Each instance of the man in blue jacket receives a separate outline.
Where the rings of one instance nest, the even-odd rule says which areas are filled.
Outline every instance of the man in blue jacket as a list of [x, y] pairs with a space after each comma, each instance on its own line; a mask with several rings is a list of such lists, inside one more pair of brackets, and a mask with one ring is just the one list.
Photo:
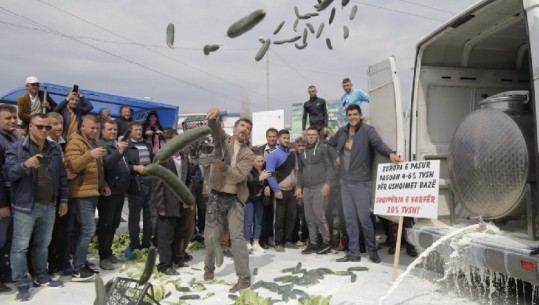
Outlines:
[[371, 185], [372, 168], [374, 151], [388, 157], [393, 163], [401, 162], [400, 157], [385, 144], [372, 126], [362, 123], [362, 113], [359, 105], [354, 104], [347, 107], [346, 112], [349, 123], [341, 128], [337, 132], [327, 143], [336, 150], [339, 166], [342, 204], [345, 218], [347, 232], [349, 236], [349, 250], [346, 256], [336, 260], [340, 262], [357, 262], [361, 260], [359, 248], [359, 231], [361, 226], [370, 260], [375, 263], [381, 263], [377, 252], [374, 227], [370, 217]]
[[279, 145], [277, 150], [267, 156], [266, 171], [273, 174], [268, 179], [270, 187], [273, 191], [275, 199], [275, 209], [274, 230], [275, 250], [278, 252], [284, 252], [284, 247], [293, 248], [297, 248], [292, 242], [292, 235], [296, 221], [297, 205], [296, 200], [294, 196], [296, 183], [295, 160], [296, 159], [294, 153], [290, 153], [289, 142], [290, 144], [290, 136], [289, 131], [284, 129], [278, 132]]
[[[57, 145], [47, 140], [47, 131], [52, 128], [50, 120], [45, 114], [36, 114], [31, 117], [29, 128], [29, 136], [9, 147], [6, 156], [6, 161], [3, 171], [4, 178], [11, 183], [14, 233], [11, 254], [12, 277], [18, 290], [15, 300], [24, 301], [30, 300], [29, 283], [26, 253], [29, 246], [30, 238], [33, 237], [32, 248], [33, 287], [62, 287], [64, 282], [52, 280], [47, 273], [48, 246], [50, 242], [56, 214], [56, 203], [67, 204], [67, 180], [61, 152]], [[64, 208], [59, 214], [67, 212]]]
[[352, 89], [352, 83], [349, 78], [345, 78], [342, 82], [342, 86], [344, 91], [344, 93], [341, 97], [343, 123], [345, 126], [348, 122], [346, 110], [349, 105], [358, 104], [362, 110], [362, 117], [368, 117], [369, 113], [369, 96], [363, 91], [359, 89]]

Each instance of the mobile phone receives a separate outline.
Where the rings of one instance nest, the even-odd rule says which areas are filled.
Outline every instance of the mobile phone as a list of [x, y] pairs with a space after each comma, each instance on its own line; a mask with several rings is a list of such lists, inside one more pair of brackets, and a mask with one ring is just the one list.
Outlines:
[[127, 141], [127, 140], [131, 133], [131, 130], [130, 129], [126, 129], [128, 130], [124, 133], [122, 141]]
[[104, 145], [103, 143], [103, 148], [107, 150], [109, 150], [107, 149], [111, 147], [111, 143], [105, 143]]
[[78, 93], [79, 88], [78, 85], [74, 84], [76, 85], [73, 85], [72, 92]]

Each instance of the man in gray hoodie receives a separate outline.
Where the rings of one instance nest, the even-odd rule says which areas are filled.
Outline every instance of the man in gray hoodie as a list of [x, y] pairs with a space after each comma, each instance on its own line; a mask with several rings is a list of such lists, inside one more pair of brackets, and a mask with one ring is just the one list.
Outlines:
[[[311, 253], [325, 254], [329, 252], [331, 248], [331, 243], [328, 223], [325, 213], [328, 202], [331, 182], [335, 177], [329, 154], [327, 145], [318, 141], [319, 134], [316, 127], [309, 127], [306, 131], [307, 145], [304, 151], [298, 154], [299, 159], [298, 170], [298, 181], [296, 189], [296, 197], [303, 197], [305, 220], [306, 218], [309, 234], [309, 246], [302, 251], [303, 254], [313, 254]], [[317, 244], [318, 231], [322, 236], [322, 245]]]
[[338, 130], [336, 134], [327, 141], [328, 145], [335, 148], [339, 165], [342, 204], [346, 223], [346, 227], [349, 237], [349, 250], [346, 256], [337, 260], [337, 262], [357, 262], [361, 260], [359, 249], [359, 231], [363, 232], [370, 260], [374, 263], [381, 263], [380, 258], [377, 253], [374, 228], [370, 217], [371, 213], [371, 184], [373, 157], [374, 151], [386, 156], [393, 162], [401, 162], [400, 157], [384, 143], [373, 127], [362, 122], [362, 114], [360, 106], [355, 103], [346, 107], [346, 113], [349, 123]]

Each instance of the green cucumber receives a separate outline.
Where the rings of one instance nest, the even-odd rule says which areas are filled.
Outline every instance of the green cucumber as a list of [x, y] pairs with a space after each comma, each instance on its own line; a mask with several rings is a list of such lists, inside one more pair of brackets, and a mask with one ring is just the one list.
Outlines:
[[319, 5], [317, 9], [318, 13], [319, 12], [327, 8], [333, 1], [334, 0], [323, 0]]
[[145, 167], [145, 170], [147, 174], [155, 177], [163, 181], [163, 182], [176, 196], [181, 202], [186, 204], [190, 206], [194, 206], [195, 202], [194, 198], [191, 192], [187, 186], [183, 182], [179, 180], [178, 176], [168, 169], [157, 163], [153, 163]]
[[298, 19], [300, 15], [299, 10], [297, 6], [294, 6], [294, 9], [296, 17], [298, 17]]
[[324, 28], [324, 23], [321, 23], [317, 30], [315, 38], [316, 36], [317, 40], [320, 36]]
[[154, 267], [155, 267], [156, 257], [157, 252], [155, 247], [150, 247], [148, 251], [147, 259], [145, 265], [144, 270], [138, 282], [139, 285], [143, 285], [147, 283], [151, 276], [152, 276]]
[[96, 298], [94, 302], [94, 305], [105, 305], [107, 304], [106, 295], [107, 295], [106, 291], [105, 286], [102, 279], [99, 275], [97, 275], [95, 281], [96, 294]]
[[341, 4], [343, 8], [351, 1], [349, 0], [341, 0]]
[[299, 50], [301, 50], [305, 48], [308, 44], [306, 41], [304, 44], [300, 45], [297, 43], [295, 43], [295, 47]]
[[358, 7], [356, 6], [358, 5], [354, 5], [352, 8], [350, 15], [350, 20], [353, 21], [357, 12]]
[[220, 47], [219, 45], [215, 44], [206, 44], [203, 48], [203, 52], [206, 56], [208, 55], [212, 52], [217, 51]]
[[343, 27], [343, 36], [345, 40], [349, 37], [349, 29], [345, 24]]
[[293, 28], [294, 32], [297, 32], [297, 26], [299, 22], [299, 19], [296, 19], [293, 25]]
[[335, 8], [332, 8], [330, 15], [329, 22], [330, 26], [331, 25], [333, 21], [335, 16], [336, 10]]
[[173, 23], [169, 23], [166, 30], [166, 42], [168, 47], [171, 48], [173, 47], [174, 41], [175, 32], [175, 28]]
[[326, 44], [329, 50], [332, 50], [333, 49], [330, 38], [326, 38]]
[[268, 50], [271, 43], [271, 41], [270, 39], [266, 39], [263, 43], [256, 55], [255, 58], [256, 61], [260, 61], [264, 56]]
[[283, 21], [277, 26], [278, 27], [274, 30], [273, 35], [277, 35], [282, 28], [285, 23], [285, 21]]
[[227, 33], [228, 38], [233, 38], [237, 37], [250, 30], [260, 22], [263, 20], [266, 15], [266, 11], [262, 9], [258, 9], [250, 14], [238, 20], [229, 26]]
[[310, 23], [306, 23], [307, 28], [309, 29], [312, 34], [316, 33], [315, 32], [314, 26]]
[[201, 126], [189, 130], [182, 133], [166, 143], [161, 149], [158, 154], [157, 159], [161, 162], [168, 160], [171, 157], [176, 154], [189, 144], [207, 135], [211, 132], [210, 128], [206, 126]]
[[304, 28], [303, 34], [302, 36], [302, 40], [303, 44], [306, 44], [307, 42], [307, 37], [308, 33], [307, 28]]
[[200, 296], [195, 294], [186, 294], [188, 295], [183, 295], [178, 298], [181, 300], [195, 300], [200, 299]]

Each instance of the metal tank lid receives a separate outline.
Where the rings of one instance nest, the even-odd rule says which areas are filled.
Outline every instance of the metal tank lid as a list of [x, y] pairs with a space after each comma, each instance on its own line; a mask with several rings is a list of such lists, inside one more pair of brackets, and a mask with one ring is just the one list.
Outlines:
[[515, 102], [528, 103], [529, 101], [529, 91], [525, 90], [517, 90], [513, 91], [507, 91], [488, 97], [484, 99], [479, 102], [479, 106], [487, 103], [506, 102]]

